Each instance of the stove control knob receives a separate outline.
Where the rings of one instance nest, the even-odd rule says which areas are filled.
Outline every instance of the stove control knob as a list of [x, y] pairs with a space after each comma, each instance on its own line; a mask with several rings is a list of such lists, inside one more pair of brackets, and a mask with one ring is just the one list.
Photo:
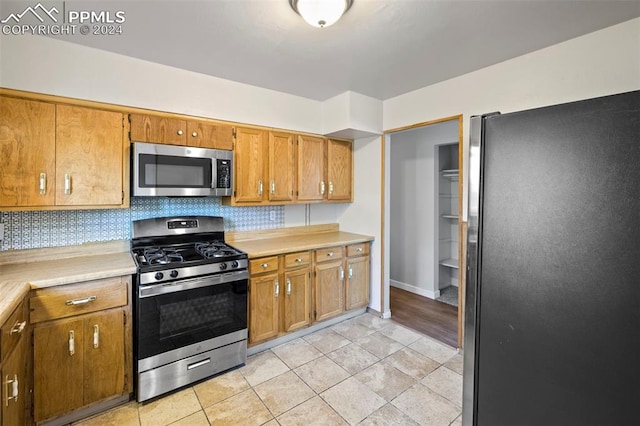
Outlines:
[[237, 268], [239, 266], [238, 262], [234, 260], [234, 261], [231, 262], [231, 267], [233, 268]]
[[223, 262], [224, 263], [220, 263], [219, 268], [221, 270], [226, 270], [227, 268], [227, 264]]
[[155, 279], [158, 280], [162, 280], [164, 278], [164, 274], [161, 272], [157, 272], [155, 275]]
[[178, 276], [178, 272], [177, 270], [173, 270], [170, 272], [170, 276], [173, 278], [179, 277]]

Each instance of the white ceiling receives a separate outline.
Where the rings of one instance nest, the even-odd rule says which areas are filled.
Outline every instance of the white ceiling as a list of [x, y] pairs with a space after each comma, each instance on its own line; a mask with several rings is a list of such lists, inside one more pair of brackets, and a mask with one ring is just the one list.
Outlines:
[[126, 16], [122, 36], [70, 36], [70, 41], [146, 60], [318, 100], [324, 100], [349, 90], [383, 100], [640, 16], [640, 0], [504, 0], [498, 1], [476, 0], [355, 0], [352, 7], [336, 25], [322, 29], [309, 26], [290, 8], [288, 0], [132, 1], [103, 1], [92, 3], [108, 10], [125, 10]]

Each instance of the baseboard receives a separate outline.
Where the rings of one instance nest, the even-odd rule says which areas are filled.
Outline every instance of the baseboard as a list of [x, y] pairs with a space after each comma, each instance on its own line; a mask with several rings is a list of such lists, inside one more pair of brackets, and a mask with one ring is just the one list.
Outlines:
[[408, 284], [394, 280], [390, 280], [390, 285], [415, 294], [429, 298], [434, 300], [440, 296], [440, 291], [432, 291], [428, 290]]

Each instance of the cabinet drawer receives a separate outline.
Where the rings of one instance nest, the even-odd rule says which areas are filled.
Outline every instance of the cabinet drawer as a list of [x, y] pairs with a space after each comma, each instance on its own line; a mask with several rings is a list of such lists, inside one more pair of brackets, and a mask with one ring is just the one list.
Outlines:
[[4, 360], [18, 341], [21, 335], [26, 334], [28, 322], [26, 307], [26, 304], [23, 300], [15, 309], [11, 315], [1, 327], [0, 344], [0, 360]]
[[37, 290], [29, 302], [30, 306], [30, 317], [31, 323], [35, 323], [59, 318], [63, 318], [127, 305], [128, 301], [128, 287], [123, 281], [121, 277], [60, 286]]
[[316, 262], [321, 262], [339, 259], [343, 258], [343, 247], [334, 247], [323, 249], [319, 249], [315, 251], [316, 258]]
[[347, 246], [347, 256], [349, 257], [369, 254], [369, 250], [370, 244], [368, 243], [361, 243], [359, 244], [354, 244]]
[[270, 272], [278, 270], [278, 256], [273, 256], [271, 257], [267, 257], [251, 260], [249, 264], [250, 274], [259, 274], [265, 272]]
[[310, 253], [308, 251], [304, 252], [293, 253], [285, 255], [285, 268], [295, 268], [301, 266], [305, 266], [309, 265], [310, 261]]

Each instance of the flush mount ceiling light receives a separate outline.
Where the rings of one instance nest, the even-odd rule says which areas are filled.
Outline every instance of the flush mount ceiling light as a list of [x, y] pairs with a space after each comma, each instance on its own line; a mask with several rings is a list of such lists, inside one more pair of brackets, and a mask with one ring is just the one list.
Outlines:
[[353, 0], [289, 0], [290, 4], [294, 11], [300, 15], [306, 22], [313, 26], [321, 28], [327, 27], [337, 22], [344, 13], [351, 7]]

